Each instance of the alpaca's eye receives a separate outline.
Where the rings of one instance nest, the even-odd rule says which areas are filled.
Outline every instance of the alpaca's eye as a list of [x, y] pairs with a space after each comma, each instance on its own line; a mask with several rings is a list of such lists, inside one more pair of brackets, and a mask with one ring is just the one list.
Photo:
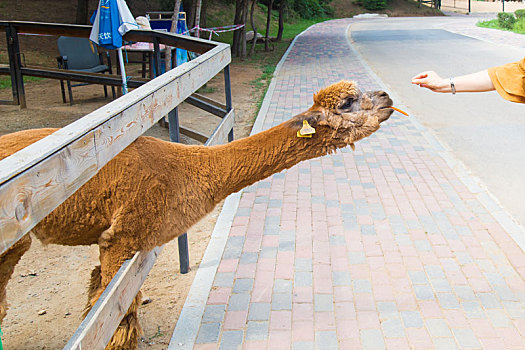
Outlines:
[[339, 108], [343, 110], [345, 109], [349, 109], [353, 103], [355, 101], [351, 98], [347, 98], [344, 102]]

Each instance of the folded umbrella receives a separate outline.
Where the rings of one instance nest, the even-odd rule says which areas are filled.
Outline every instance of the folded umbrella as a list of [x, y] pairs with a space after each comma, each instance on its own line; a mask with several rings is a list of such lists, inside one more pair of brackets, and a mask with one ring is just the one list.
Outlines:
[[99, 0], [99, 4], [97, 10], [93, 23], [90, 39], [98, 45], [105, 48], [118, 50], [119, 61], [122, 78], [122, 85], [123, 93], [127, 94], [127, 78], [125, 72], [124, 62], [122, 52], [122, 44], [123, 46], [122, 36], [131, 29], [140, 29], [124, 0]]

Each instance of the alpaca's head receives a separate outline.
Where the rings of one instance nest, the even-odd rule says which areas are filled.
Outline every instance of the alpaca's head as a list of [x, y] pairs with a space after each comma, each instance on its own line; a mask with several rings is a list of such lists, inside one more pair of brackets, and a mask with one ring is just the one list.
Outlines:
[[325, 137], [327, 146], [333, 149], [351, 145], [355, 142], [370, 135], [379, 129], [380, 123], [388, 119], [393, 112], [392, 101], [387, 93], [383, 91], [369, 91], [363, 92], [359, 90], [356, 83], [352, 81], [340, 81], [321, 90], [314, 96], [314, 104], [309, 110], [294, 117], [294, 124], [300, 129], [305, 119], [317, 131], [312, 137]]

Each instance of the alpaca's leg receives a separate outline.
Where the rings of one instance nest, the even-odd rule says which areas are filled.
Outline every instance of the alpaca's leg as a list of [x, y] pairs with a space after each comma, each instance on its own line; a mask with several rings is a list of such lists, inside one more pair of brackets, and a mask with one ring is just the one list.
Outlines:
[[10, 248], [0, 256], [0, 323], [6, 315], [7, 309], [6, 294], [6, 290], [7, 284], [13, 272], [16, 265], [24, 253], [30, 248], [31, 242], [31, 238], [29, 234], [26, 234]]
[[[117, 272], [124, 261], [132, 257], [134, 253], [129, 247], [118, 244], [113, 244], [115, 234], [110, 229], [103, 234], [99, 243], [100, 251], [100, 258], [101, 266], [97, 266], [92, 272], [91, 276], [91, 280], [88, 292], [88, 307], [86, 308], [85, 315], [89, 312], [112, 279]], [[135, 298], [114, 334], [106, 349], [137, 349], [138, 345], [138, 339], [142, 334], [142, 330], [138, 321], [138, 308], [141, 304], [142, 296], [140, 291]]]

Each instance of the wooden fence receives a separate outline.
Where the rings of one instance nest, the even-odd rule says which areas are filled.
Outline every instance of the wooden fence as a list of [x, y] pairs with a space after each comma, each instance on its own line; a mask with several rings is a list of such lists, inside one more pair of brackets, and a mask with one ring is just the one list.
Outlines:
[[[222, 143], [233, 138], [234, 111], [231, 104], [231, 93], [229, 75], [229, 66], [231, 59], [229, 45], [167, 33], [135, 30], [126, 34], [125, 40], [154, 42], [156, 47], [160, 43], [201, 53], [197, 58], [181, 65], [152, 80], [43, 139], [0, 161], [0, 254], [4, 252], [98, 172], [108, 162], [163, 117], [168, 115], [172, 139], [176, 138], [177, 118], [176, 107], [185, 100], [223, 118], [222, 122], [206, 141], [208, 145]], [[162, 247], [149, 252], [139, 252], [131, 259], [125, 262], [91, 311], [67, 344], [65, 349], [96, 349], [105, 347], [144, 281]], [[91, 27], [83, 26], [20, 22], [0, 22], [0, 28], [12, 35], [19, 32], [88, 37]], [[224, 69], [226, 92], [226, 105], [193, 94], [198, 89]], [[22, 72], [17, 52], [12, 52], [11, 73], [15, 83], [20, 83], [16, 76], [30, 75]]]

